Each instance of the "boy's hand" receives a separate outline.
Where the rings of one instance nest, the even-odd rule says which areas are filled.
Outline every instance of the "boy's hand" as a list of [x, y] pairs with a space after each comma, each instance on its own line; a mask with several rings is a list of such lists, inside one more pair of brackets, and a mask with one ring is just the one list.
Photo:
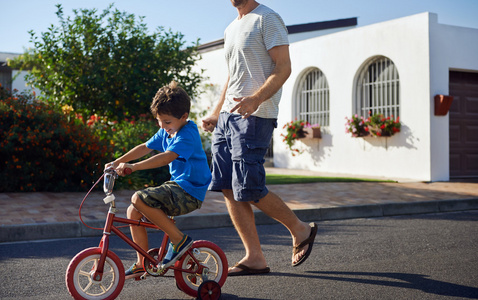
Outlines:
[[105, 164], [104, 169], [105, 170], [111, 167], [111, 168], [115, 168], [115, 162], [112, 162]]
[[[127, 163], [120, 163], [116, 169], [115, 169], [118, 175], [123, 176], [128, 175], [135, 171], [134, 169], [134, 165]], [[129, 168], [130, 172], [126, 171], [127, 168], [128, 170]]]
[[202, 120], [202, 129], [207, 132], [213, 132], [218, 120], [218, 117], [213, 115], [211, 115]]

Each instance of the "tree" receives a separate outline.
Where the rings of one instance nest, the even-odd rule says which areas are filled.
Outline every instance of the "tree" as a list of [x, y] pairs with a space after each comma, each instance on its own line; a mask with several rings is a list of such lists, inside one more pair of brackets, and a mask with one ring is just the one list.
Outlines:
[[191, 70], [199, 56], [197, 50], [198, 41], [191, 46], [186, 47], [181, 33], [173, 33], [170, 28], [167, 32], [160, 26], [153, 34], [148, 34], [148, 29], [142, 17], [137, 18], [132, 14], [121, 12], [110, 5], [99, 15], [96, 9], [73, 10], [74, 16], [65, 18], [62, 6], [57, 4], [57, 14], [60, 26], [52, 25], [39, 37], [31, 30], [31, 41], [35, 45], [14, 61], [10, 61], [10, 65], [22, 69], [31, 69], [26, 79], [28, 83], [40, 89], [44, 99], [63, 106], [68, 105], [85, 117], [96, 113], [114, 120], [119, 120], [123, 117], [137, 115], [148, 111], [152, 99], [157, 89], [175, 79], [191, 96], [195, 96], [202, 75]]

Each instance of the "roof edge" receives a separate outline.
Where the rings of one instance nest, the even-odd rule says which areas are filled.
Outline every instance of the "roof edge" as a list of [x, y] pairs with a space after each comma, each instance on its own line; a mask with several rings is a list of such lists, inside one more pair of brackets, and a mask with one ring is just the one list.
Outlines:
[[[289, 34], [294, 34], [307, 32], [338, 28], [354, 26], [358, 25], [357, 17], [352, 17], [354, 18], [341, 19], [326, 21], [293, 25], [286, 26]], [[214, 50], [222, 48], [224, 44], [224, 39], [219, 39], [214, 41], [199, 45], [197, 50], [200, 52], [205, 52]]]
[[357, 17], [352, 17], [354, 18], [341, 19], [326, 21], [310, 23], [301, 24], [295, 25], [291, 25], [287, 26], [289, 34], [301, 33], [306, 32], [338, 28], [354, 26], [358, 25]]

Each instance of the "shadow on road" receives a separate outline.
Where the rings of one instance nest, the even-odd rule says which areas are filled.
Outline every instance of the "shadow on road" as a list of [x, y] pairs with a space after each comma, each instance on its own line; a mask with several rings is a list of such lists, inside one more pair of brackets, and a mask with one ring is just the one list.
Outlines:
[[[364, 272], [312, 271], [308, 271], [311, 275], [307, 275], [287, 273], [274, 273], [275, 276], [294, 277], [301, 277], [347, 282], [393, 287], [413, 289], [420, 290], [426, 293], [452, 297], [458, 297], [474, 299], [478, 299], [478, 288], [465, 286], [427, 278], [427, 275], [402, 273], [388, 273]], [[373, 279], [369, 277], [377, 277], [377, 279]], [[365, 278], [358, 278], [360, 277], [367, 277]]]

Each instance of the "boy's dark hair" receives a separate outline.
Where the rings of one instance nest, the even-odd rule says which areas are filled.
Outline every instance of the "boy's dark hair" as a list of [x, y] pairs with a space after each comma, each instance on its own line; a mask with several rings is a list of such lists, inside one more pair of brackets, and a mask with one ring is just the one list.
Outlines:
[[156, 117], [161, 114], [165, 114], [174, 116], [176, 118], [180, 119], [185, 113], [189, 114], [191, 102], [190, 98], [186, 92], [180, 87], [179, 87], [175, 81], [171, 81], [169, 85], [160, 88], [154, 97], [152, 103], [150, 107], [152, 114]]

